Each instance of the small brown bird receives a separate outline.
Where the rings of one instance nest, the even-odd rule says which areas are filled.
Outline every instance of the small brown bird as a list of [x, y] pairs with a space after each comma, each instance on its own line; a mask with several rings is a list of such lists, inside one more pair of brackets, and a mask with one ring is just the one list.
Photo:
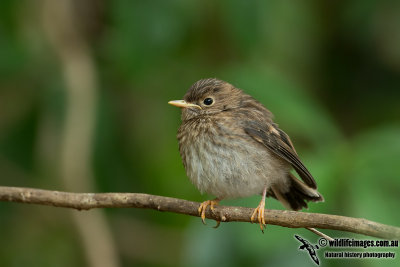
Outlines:
[[[239, 89], [228, 83], [214, 78], [200, 80], [192, 85], [185, 95], [183, 100], [170, 101], [169, 104], [182, 108], [182, 123], [178, 131], [179, 149], [187, 175], [195, 186], [201, 191], [216, 196], [216, 199], [203, 202], [198, 209], [204, 224], [206, 207], [211, 205], [211, 211], [222, 199], [241, 198], [261, 193], [262, 198], [258, 206], [254, 211], [251, 217], [251, 221], [258, 221], [263, 231], [265, 224], [264, 210], [265, 206], [265, 198], [270, 196], [277, 199], [288, 209], [297, 210], [307, 206], [306, 201], [323, 201], [322, 195], [318, 192], [315, 180], [299, 158], [289, 136], [274, 123], [272, 113], [259, 102]], [[293, 167], [303, 181], [298, 180], [290, 171]]]

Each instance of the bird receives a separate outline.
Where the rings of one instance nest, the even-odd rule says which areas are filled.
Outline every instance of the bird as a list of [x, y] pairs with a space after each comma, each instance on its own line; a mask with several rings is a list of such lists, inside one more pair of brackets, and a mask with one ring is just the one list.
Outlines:
[[[264, 105], [242, 90], [224, 81], [214, 78], [207, 78], [195, 82], [188, 90], [184, 96], [183, 100], [173, 100], [168, 103], [181, 109], [181, 123], [177, 135], [180, 155], [187, 175], [200, 192], [215, 196], [215, 199], [202, 202], [198, 209], [199, 215], [205, 225], [205, 215], [208, 205], [212, 211], [221, 200], [243, 198], [255, 195], [261, 195], [261, 201], [251, 215], [251, 222], [258, 222], [262, 231], [266, 225], [264, 212], [266, 197], [272, 197], [281, 202], [286, 209], [297, 210], [308, 207], [307, 201], [318, 202], [324, 201], [323, 196], [318, 192], [316, 181], [300, 159], [289, 136], [273, 121], [273, 114]], [[292, 168], [296, 171], [300, 180], [291, 172]]]

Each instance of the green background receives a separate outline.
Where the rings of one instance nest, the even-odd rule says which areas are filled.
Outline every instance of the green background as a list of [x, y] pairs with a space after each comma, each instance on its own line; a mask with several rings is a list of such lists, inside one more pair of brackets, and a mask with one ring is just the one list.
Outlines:
[[[326, 202], [310, 204], [309, 211], [365, 218], [387, 224], [400, 226], [400, 103], [400, 2], [386, 0], [316, 1], [182, 1], [72, 1], [73, 18], [65, 21], [56, 13], [64, 9], [46, 1], [21, 1], [1, 0], [0, 5], [0, 185], [54, 190], [106, 192], [138, 192], [201, 201], [211, 197], [200, 194], [187, 178], [179, 156], [176, 135], [180, 122], [179, 109], [167, 105], [167, 101], [181, 98], [192, 83], [202, 78], [215, 77], [228, 81], [258, 99], [275, 114], [275, 120], [291, 137], [300, 156], [317, 181]], [[109, 245], [115, 252], [119, 266], [309, 266], [313, 264], [306, 252], [297, 250], [300, 244], [293, 236], [298, 234], [315, 244], [319, 238], [303, 229], [290, 229], [269, 225], [263, 235], [258, 226], [245, 223], [224, 223], [216, 230], [212, 220], [204, 227], [199, 218], [140, 209], [103, 209], [105, 228], [113, 240]], [[88, 266], [87, 248], [71, 214], [83, 216], [92, 212], [69, 211], [65, 209], [10, 203], [0, 203], [0, 266]], [[84, 123], [71, 126], [76, 130], [92, 126], [87, 139], [76, 138], [88, 151], [86, 164], [80, 167], [81, 150], [73, 148], [69, 168], [63, 165], [63, 149], [71, 148], [65, 142], [68, 115], [71, 110], [78, 111]], [[69, 97], [77, 77], [90, 78], [88, 72], [83, 71], [71, 76], [66, 75], [65, 61], [79, 61], [83, 56], [89, 61], [94, 83], [88, 97], [84, 88], [77, 93], [76, 100], [80, 105], [77, 109]], [[329, 260], [323, 258], [323, 250], [318, 251], [322, 266], [338, 266], [349, 263], [355, 266], [399, 266], [400, 249], [381, 249], [397, 253], [395, 260]], [[247, 199], [223, 201], [222, 204], [256, 207], [261, 197], [255, 196]], [[326, 234], [337, 237], [371, 238], [337, 231], [324, 230]], [[284, 209], [276, 200], [267, 199], [266, 208]], [[74, 174], [75, 167], [85, 169], [90, 175]], [[77, 179], [65, 183], [65, 172]], [[73, 27], [63, 35], [63, 27], [70, 23]], [[58, 50], [63, 49], [67, 56], [63, 59]], [[73, 54], [80, 46], [84, 54]], [[73, 43], [77, 35], [81, 43]], [[107, 236], [99, 230], [97, 236]], [[107, 254], [97, 253], [99, 258]]]

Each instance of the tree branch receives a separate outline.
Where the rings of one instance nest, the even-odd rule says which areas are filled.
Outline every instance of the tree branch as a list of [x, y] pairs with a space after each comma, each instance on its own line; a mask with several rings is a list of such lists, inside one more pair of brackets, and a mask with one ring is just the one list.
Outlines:
[[[68, 208], [80, 210], [87, 210], [95, 208], [140, 208], [171, 212], [189, 215], [199, 217], [198, 208], [200, 203], [174, 198], [137, 193], [72, 193], [28, 188], [8, 187], [0, 186], [0, 201], [7, 202], [18, 202]], [[267, 224], [277, 225], [292, 228], [316, 228], [337, 230], [356, 233], [380, 238], [389, 239], [400, 238], [400, 228], [382, 224], [360, 218], [355, 218], [333, 215], [280, 210], [266, 210], [265, 218]], [[244, 222], [249, 222], [253, 209], [251, 208], [224, 206], [216, 206], [212, 213], [208, 208], [205, 216], [210, 219], [218, 220], [222, 222], [231, 222], [235, 221]]]

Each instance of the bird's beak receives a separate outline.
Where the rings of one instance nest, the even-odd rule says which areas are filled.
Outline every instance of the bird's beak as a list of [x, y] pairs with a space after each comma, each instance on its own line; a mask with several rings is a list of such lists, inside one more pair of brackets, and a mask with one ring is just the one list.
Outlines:
[[200, 106], [195, 104], [189, 103], [184, 100], [172, 100], [174, 101], [170, 101], [167, 103], [177, 107], [184, 108], [188, 108], [192, 107], [200, 109], [203, 109]]

